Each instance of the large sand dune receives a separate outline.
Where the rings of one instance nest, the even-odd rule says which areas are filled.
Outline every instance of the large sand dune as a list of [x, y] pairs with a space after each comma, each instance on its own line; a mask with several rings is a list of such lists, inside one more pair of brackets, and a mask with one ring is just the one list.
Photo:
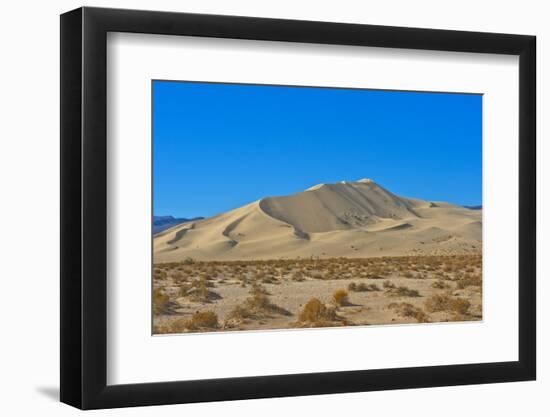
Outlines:
[[357, 182], [344, 182], [333, 184], [321, 184], [294, 195], [278, 197], [267, 197], [231, 211], [213, 217], [176, 226], [161, 233], [154, 238], [154, 263], [180, 261], [190, 257], [200, 260], [240, 260], [321, 257], [358, 257], [420, 255], [436, 255], [480, 253], [482, 236], [482, 212], [443, 202], [433, 202], [397, 196], [370, 180], [365, 179]]

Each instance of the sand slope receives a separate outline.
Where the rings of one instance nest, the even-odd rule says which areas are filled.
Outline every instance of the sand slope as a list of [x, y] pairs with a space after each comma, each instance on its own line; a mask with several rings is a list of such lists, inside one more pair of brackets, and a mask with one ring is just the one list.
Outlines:
[[397, 196], [370, 180], [366, 179], [355, 182], [344, 182], [333, 184], [321, 184], [294, 195], [278, 197], [268, 197], [211, 218], [179, 225], [158, 234], [154, 239], [154, 263], [180, 261], [188, 257], [203, 260], [262, 259], [347, 256], [352, 257], [477, 253], [481, 252], [482, 212], [442, 202], [433, 202]]

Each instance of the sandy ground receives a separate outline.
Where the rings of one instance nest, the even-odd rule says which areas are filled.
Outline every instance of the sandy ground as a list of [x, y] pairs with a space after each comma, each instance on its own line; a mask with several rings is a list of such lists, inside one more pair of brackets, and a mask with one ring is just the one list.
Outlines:
[[[427, 322], [481, 320], [482, 303], [481, 280], [481, 255], [462, 256], [398, 257], [363, 259], [348, 259], [234, 262], [186, 262], [155, 265], [155, 308], [154, 323], [155, 333], [174, 333], [194, 331], [226, 331], [350, 325], [370, 325]], [[333, 316], [328, 319], [303, 320], [302, 314], [307, 303], [316, 298]], [[215, 314], [215, 323], [192, 323], [197, 312], [206, 312]], [[346, 290], [348, 299], [340, 304], [332, 298], [336, 290]], [[258, 306], [258, 297], [264, 304]]]

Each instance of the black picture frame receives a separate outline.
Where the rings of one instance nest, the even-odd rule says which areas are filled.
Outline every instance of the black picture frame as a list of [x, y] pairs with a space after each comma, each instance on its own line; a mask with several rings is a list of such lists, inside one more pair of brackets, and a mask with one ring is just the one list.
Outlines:
[[[536, 145], [535, 139], [536, 73], [536, 38], [531, 36], [334, 23], [163, 12], [94, 8], [83, 7], [61, 15], [61, 368], [61, 401], [82, 409], [89, 409], [289, 396], [535, 380], [536, 374]], [[106, 41], [108, 32], [122, 32], [345, 45], [517, 55], [519, 59], [519, 355], [519, 361], [369, 370], [264, 376], [107, 386], [107, 287], [106, 283], [107, 205], [107, 180]]]

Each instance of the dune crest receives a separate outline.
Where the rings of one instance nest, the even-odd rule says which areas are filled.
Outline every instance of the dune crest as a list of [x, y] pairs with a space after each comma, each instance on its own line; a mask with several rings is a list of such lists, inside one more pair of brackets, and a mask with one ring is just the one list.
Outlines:
[[265, 259], [344, 256], [349, 257], [369, 257], [376, 256], [480, 253], [481, 249], [482, 210], [473, 210], [447, 203], [407, 198], [396, 195], [369, 179], [362, 179], [356, 182], [343, 181], [339, 183], [317, 185], [306, 190], [289, 196], [267, 197], [244, 206], [213, 217], [184, 224], [172, 228], [154, 237], [154, 262], [167, 262], [178, 261], [191, 257], [202, 260]]

